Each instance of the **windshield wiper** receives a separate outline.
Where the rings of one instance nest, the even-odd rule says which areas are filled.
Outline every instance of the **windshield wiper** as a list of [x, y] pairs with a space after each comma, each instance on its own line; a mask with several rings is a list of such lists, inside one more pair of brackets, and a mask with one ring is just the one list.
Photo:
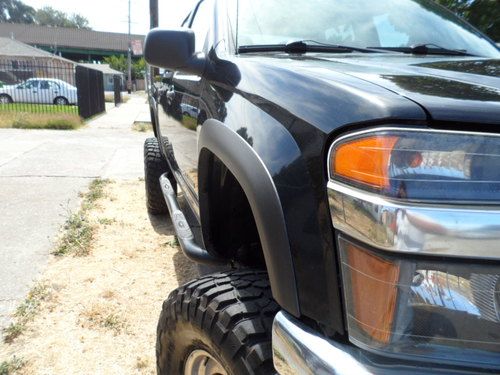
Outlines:
[[425, 44], [419, 44], [407, 47], [367, 47], [371, 49], [376, 49], [389, 51], [400, 52], [409, 54], [422, 55], [439, 55], [462, 56], [475, 56], [464, 50], [458, 50], [445, 48], [435, 44], [429, 43]]
[[301, 54], [309, 52], [321, 52], [344, 53], [356, 52], [373, 53], [379, 53], [381, 52], [374, 49], [332, 44], [326, 44], [314, 41], [310, 41], [295, 41], [284, 44], [256, 45], [244, 45], [238, 47], [238, 53], [267, 52], [284, 52], [294, 54]]

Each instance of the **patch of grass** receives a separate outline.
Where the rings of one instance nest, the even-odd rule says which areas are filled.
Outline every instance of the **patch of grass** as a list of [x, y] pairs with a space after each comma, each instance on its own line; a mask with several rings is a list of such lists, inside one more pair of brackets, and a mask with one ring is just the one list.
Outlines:
[[191, 130], [196, 130], [197, 128], [197, 119], [187, 115], [183, 115], [182, 125], [187, 128]]
[[102, 304], [94, 304], [88, 309], [84, 311], [81, 315], [85, 320], [89, 328], [102, 328], [113, 331], [117, 333], [121, 332], [126, 326], [126, 322], [115, 312], [111, 306]]
[[141, 122], [137, 121], [139, 122], [134, 122], [133, 127], [132, 125], [132, 130], [140, 132], [144, 132], [153, 131], [153, 128], [151, 123], [149, 122]]
[[59, 256], [65, 255], [71, 253], [80, 256], [88, 255], [90, 251], [90, 246], [94, 237], [95, 229], [93, 225], [89, 221], [88, 216], [81, 211], [80, 212], [71, 214], [64, 225], [64, 234], [60, 240], [56, 249], [52, 254]]
[[110, 218], [99, 218], [98, 221], [99, 224], [104, 225], [110, 225], [114, 223], [116, 223], [116, 219]]
[[11, 323], [8, 327], [4, 328], [3, 332], [4, 338], [3, 338], [5, 343], [11, 343], [24, 332], [26, 328], [25, 324], [17, 323]]
[[64, 227], [64, 233], [59, 241], [58, 245], [53, 254], [59, 256], [69, 254], [73, 254], [77, 256], [85, 256], [89, 254], [92, 242], [95, 232], [95, 227], [91, 222], [88, 215], [89, 210], [95, 207], [95, 202], [104, 196], [104, 188], [111, 180], [96, 179], [91, 182], [89, 187], [89, 191], [83, 195], [83, 201], [80, 210], [75, 213], [70, 213]]
[[100, 199], [104, 197], [104, 190], [105, 186], [109, 184], [112, 181], [108, 179], [99, 179], [99, 178], [92, 181], [89, 186], [89, 191], [85, 194], [84, 199], [82, 205], [82, 209], [86, 211], [90, 209], [94, 208], [95, 202]]
[[14, 356], [9, 360], [7, 360], [0, 363], [0, 375], [10, 375], [15, 373], [22, 369], [26, 364], [26, 362], [21, 358]]
[[31, 321], [36, 315], [39, 310], [41, 303], [46, 300], [50, 295], [48, 284], [37, 284], [31, 289], [26, 298], [17, 308], [15, 314], [16, 322], [11, 324], [3, 330], [4, 338], [4, 342], [11, 343], [25, 331], [27, 323]]
[[39, 113], [37, 114], [21, 112], [0, 112], [0, 128], [34, 129], [44, 129], [67, 130], [73, 130], [77, 129], [83, 125], [82, 119], [77, 114], [61, 113]]
[[105, 317], [103, 322], [102, 323], [103, 327], [110, 329], [116, 330], [120, 330], [123, 325], [123, 322], [118, 315], [114, 314], [110, 314]]
[[174, 236], [172, 240], [169, 242], [168, 243], [169, 246], [174, 248], [179, 246], [180, 245], [177, 237], [178, 236]]
[[28, 320], [34, 317], [40, 306], [41, 302], [47, 299], [50, 295], [50, 293], [48, 285], [42, 283], [34, 286], [28, 294], [27, 298], [23, 302], [21, 305], [19, 305], [16, 311], [15, 316], [23, 320]]
[[65, 113], [72, 114], [78, 114], [78, 106], [74, 105], [65, 106], [63, 105], [43, 104], [27, 103], [12, 103], [8, 104], [0, 104], [0, 112], [17, 112], [39, 114]]

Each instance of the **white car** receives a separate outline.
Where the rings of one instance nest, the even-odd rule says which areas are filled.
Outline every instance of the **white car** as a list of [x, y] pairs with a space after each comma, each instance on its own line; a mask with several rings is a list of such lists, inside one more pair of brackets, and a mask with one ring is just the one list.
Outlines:
[[195, 107], [191, 105], [185, 103], [181, 103], [180, 105], [183, 115], [188, 116], [194, 118], [198, 118], [199, 112], [199, 110]]
[[50, 104], [62, 105], [77, 104], [77, 88], [64, 81], [58, 79], [40, 78], [31, 78], [20, 84], [12, 85], [6, 85], [0, 88], [0, 104], [5, 104], [18, 102], [23, 103]]

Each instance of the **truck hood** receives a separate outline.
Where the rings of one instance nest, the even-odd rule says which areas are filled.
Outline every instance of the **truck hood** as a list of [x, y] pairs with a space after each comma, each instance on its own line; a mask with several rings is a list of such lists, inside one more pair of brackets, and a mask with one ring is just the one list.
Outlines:
[[318, 54], [312, 58], [307, 58], [297, 63], [297, 70], [305, 74], [327, 79], [330, 71], [339, 72], [381, 87], [406, 98], [421, 106], [432, 120], [440, 121], [465, 122], [488, 124], [500, 124], [500, 60], [463, 57], [440, 57], [382, 54], [372, 55], [345, 55], [339, 56]]

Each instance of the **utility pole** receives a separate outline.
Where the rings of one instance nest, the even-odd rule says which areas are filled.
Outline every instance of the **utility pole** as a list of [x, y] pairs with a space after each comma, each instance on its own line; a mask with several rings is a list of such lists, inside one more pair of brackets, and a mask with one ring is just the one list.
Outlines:
[[[149, 1], [150, 5], [150, 30], [159, 26], [159, 15], [158, 0], [151, 0]], [[159, 75], [159, 69], [157, 68], [152, 67], [151, 70], [151, 76], [153, 80], [155, 76]]]
[[150, 29], [152, 29], [158, 27], [159, 23], [158, 8], [158, 0], [150, 0]]
[[127, 90], [129, 94], [130, 94], [132, 90], [132, 79], [131, 75], [132, 71], [132, 63], [131, 52], [132, 48], [131, 41], [131, 0], [129, 0], [128, 3], [128, 53], [127, 57], [128, 63], [128, 71]]

